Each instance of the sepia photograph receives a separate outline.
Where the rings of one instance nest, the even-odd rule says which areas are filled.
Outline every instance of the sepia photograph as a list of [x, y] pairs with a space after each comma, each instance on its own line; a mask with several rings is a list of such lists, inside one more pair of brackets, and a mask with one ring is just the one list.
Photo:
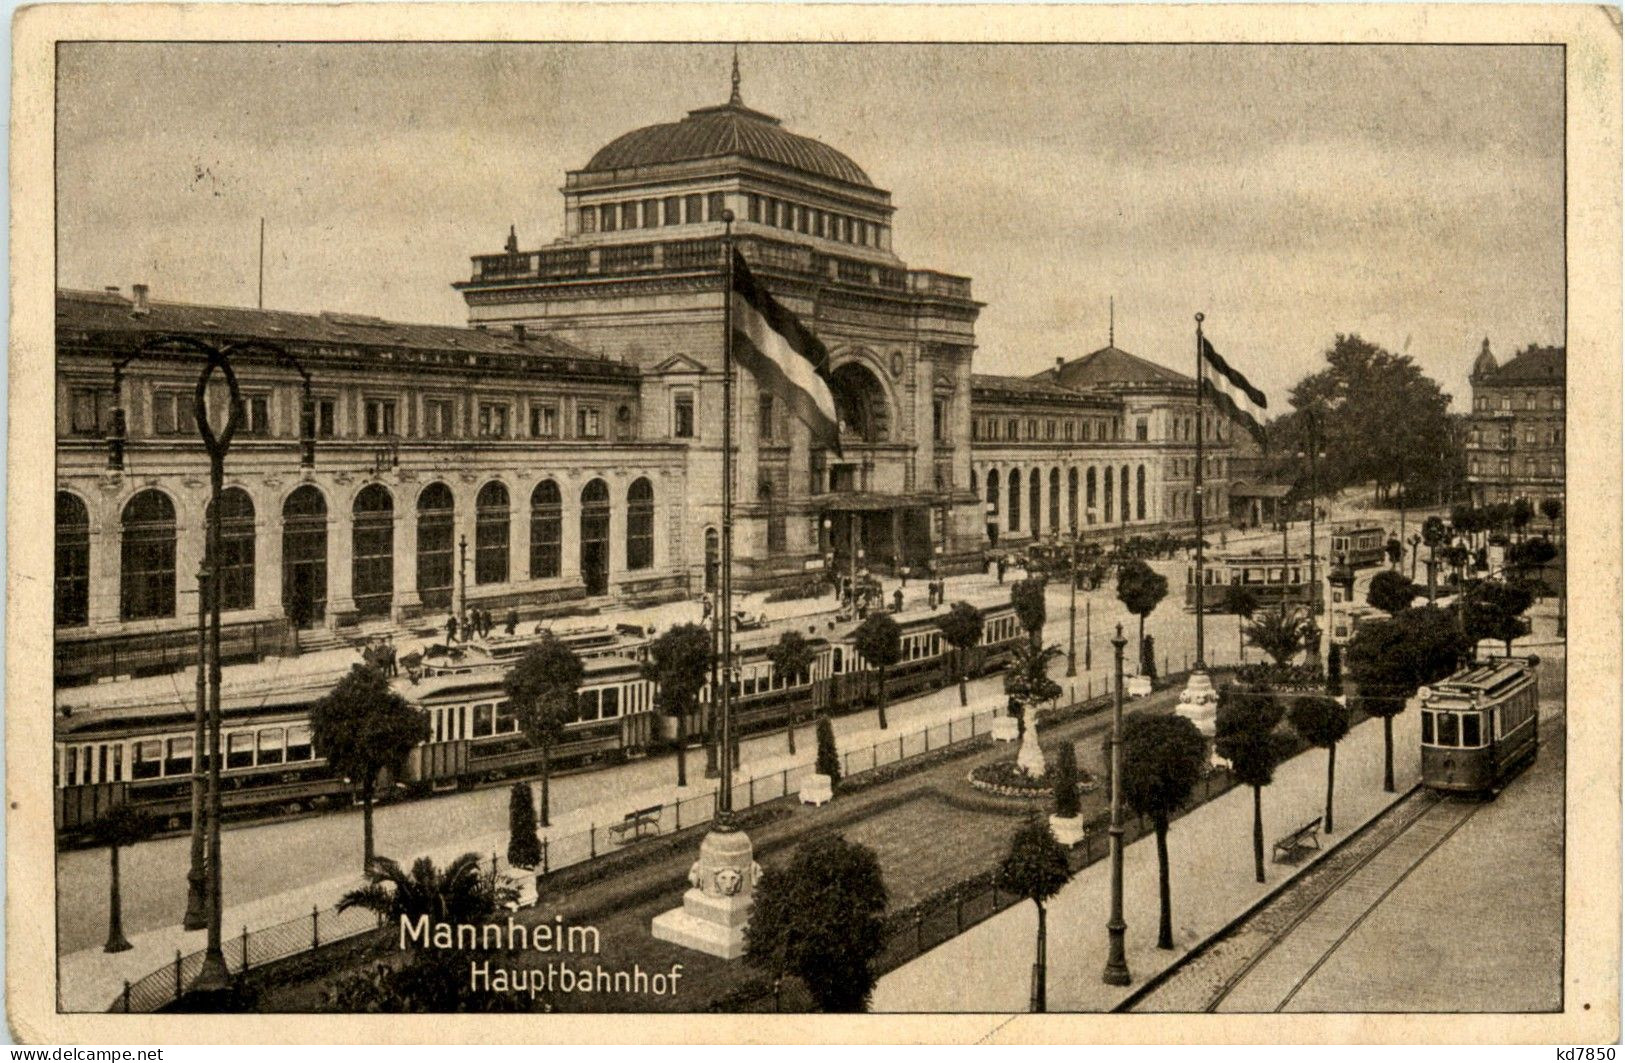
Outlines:
[[[1358, 1039], [1385, 1040], [1386, 1016], [1590, 1018], [1618, 1037], [1618, 659], [1569, 663], [1569, 635], [1618, 639], [1618, 277], [1603, 275], [1603, 339], [1578, 342], [1577, 382], [1608, 406], [1589, 456], [1567, 368], [1575, 252], [1574, 51], [1557, 34], [1436, 41], [1170, 35], [1079, 40], [775, 39], [771, 33], [549, 40], [543, 23], [529, 40], [59, 37], [37, 72], [49, 184], [33, 281], [55, 306], [31, 350], [35, 399], [12, 395], [11, 477], [54, 489], [54, 524], [13, 502], [10, 528], [55, 558], [49, 605], [8, 667], [38, 676], [26, 760], [12, 734], [9, 777], [37, 777], [25, 814], [43, 839], [32, 908], [54, 1023], [97, 1015], [101, 1036], [134, 1043], [136, 1016], [284, 1017], [248, 1039], [301, 1040], [303, 1018], [474, 1013], [802, 1016], [1015, 1015], [1363, 1016]], [[1593, 756], [1590, 833], [1609, 830], [1587, 919], [1607, 922], [1601, 975], [1576, 963], [1574, 756]], [[1567, 711], [1570, 679], [1602, 691], [1594, 750], [1576, 749]], [[900, 1025], [880, 1039], [968, 1036]], [[1617, 90], [1617, 16], [1602, 51]]]

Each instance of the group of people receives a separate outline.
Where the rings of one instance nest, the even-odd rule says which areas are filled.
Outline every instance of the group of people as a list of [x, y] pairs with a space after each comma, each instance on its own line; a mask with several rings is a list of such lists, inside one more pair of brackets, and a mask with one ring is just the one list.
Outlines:
[[[461, 637], [464, 641], [476, 637], [484, 638], [489, 636], [494, 626], [493, 616], [489, 610], [474, 608], [469, 610], [461, 623], [455, 615], [448, 616], [445, 626], [448, 643], [454, 643]], [[506, 634], [514, 635], [519, 619], [516, 610], [510, 609], [505, 619], [504, 628]]]
[[370, 641], [359, 649], [366, 662], [379, 670], [386, 678], [398, 675], [399, 670], [397, 658], [397, 652], [392, 636], [386, 635], [376, 641]]

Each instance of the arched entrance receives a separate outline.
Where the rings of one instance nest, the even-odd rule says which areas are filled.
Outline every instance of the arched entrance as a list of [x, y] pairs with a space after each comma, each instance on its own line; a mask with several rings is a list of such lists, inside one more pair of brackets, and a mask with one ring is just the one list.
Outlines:
[[857, 435], [865, 442], [881, 442], [889, 439], [891, 419], [889, 405], [884, 387], [872, 370], [860, 362], [849, 362], [833, 370], [831, 377], [831, 389], [842, 429]]
[[417, 508], [417, 590], [424, 608], [447, 609], [451, 605], [454, 571], [454, 499], [450, 487], [437, 481], [425, 487], [418, 497]]
[[392, 603], [393, 579], [393, 499], [388, 489], [379, 484], [371, 484], [356, 497], [353, 509], [352, 532], [352, 593], [358, 613], [363, 616], [388, 616]]
[[581, 496], [580, 533], [580, 559], [581, 573], [587, 596], [597, 596], [607, 593], [609, 569], [609, 531], [610, 519], [608, 486], [602, 479], [593, 479], [584, 486]]
[[286, 616], [299, 627], [313, 626], [324, 620], [327, 588], [327, 507], [324, 497], [316, 487], [306, 483], [288, 495], [283, 507], [283, 603]]

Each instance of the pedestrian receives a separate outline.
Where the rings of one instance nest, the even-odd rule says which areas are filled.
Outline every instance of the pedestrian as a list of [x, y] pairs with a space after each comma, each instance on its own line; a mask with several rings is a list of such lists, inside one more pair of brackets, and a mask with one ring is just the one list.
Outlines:
[[517, 610], [510, 608], [507, 615], [505, 624], [506, 634], [510, 636], [514, 634], [519, 620]]
[[482, 608], [475, 611], [478, 619], [479, 631], [481, 638], [488, 637], [491, 627], [491, 616], [489, 611]]
[[455, 643], [457, 638], [458, 624], [457, 618], [453, 615], [449, 615], [446, 624], [446, 635], [448, 644]]
[[893, 592], [894, 607], [893, 612], [901, 613], [903, 607], [904, 595], [902, 589], [900, 588]]
[[910, 572], [910, 566], [906, 565], [900, 566], [901, 587], [906, 588], [907, 582]]
[[392, 636], [386, 636], [381, 649], [385, 675], [392, 678], [398, 674], [397, 651], [393, 643]]
[[996, 569], [998, 582], [1001, 586], [1004, 582], [1006, 573], [1006, 562], [1005, 558], [1001, 557], [996, 561]]

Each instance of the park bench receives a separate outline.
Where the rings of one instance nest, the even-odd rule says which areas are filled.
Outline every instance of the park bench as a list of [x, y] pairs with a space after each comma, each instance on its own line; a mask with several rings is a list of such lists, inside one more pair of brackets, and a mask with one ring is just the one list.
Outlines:
[[1296, 862], [1304, 850], [1320, 850], [1318, 834], [1321, 824], [1321, 818], [1317, 817], [1276, 840], [1273, 848], [1274, 862]]
[[647, 829], [658, 835], [663, 806], [657, 805], [627, 813], [621, 823], [613, 825], [608, 829], [615, 844], [623, 844], [630, 840], [635, 840], [643, 836]]

